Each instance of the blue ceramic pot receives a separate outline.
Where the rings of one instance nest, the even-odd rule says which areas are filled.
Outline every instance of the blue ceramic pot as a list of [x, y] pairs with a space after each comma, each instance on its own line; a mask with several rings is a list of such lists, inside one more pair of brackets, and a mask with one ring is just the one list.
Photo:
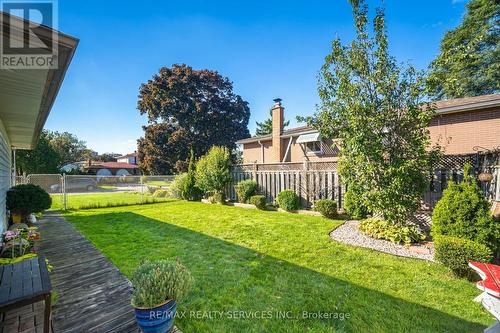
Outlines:
[[164, 333], [169, 331], [173, 327], [174, 319], [176, 311], [176, 302], [172, 300], [153, 308], [135, 308], [135, 313], [137, 322], [142, 331], [146, 333]]

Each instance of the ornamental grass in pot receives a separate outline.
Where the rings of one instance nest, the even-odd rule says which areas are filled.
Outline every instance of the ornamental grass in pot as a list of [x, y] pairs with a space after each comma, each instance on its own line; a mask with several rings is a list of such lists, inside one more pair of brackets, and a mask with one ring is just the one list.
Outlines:
[[136, 317], [138, 324], [144, 333], [164, 333], [169, 331], [173, 327], [177, 304], [177, 302], [186, 296], [192, 284], [193, 280], [190, 273], [187, 268], [178, 261], [162, 260], [158, 260], [152, 261], [148, 260], [140, 264], [135, 271], [131, 280], [133, 285], [133, 289], [131, 303], [135, 310]]

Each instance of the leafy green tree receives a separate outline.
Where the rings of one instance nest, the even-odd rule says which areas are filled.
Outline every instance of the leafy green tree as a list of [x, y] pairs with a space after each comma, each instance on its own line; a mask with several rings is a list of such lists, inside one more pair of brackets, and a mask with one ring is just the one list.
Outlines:
[[222, 193], [227, 185], [232, 181], [231, 168], [232, 167], [231, 158], [229, 150], [225, 147], [213, 146], [207, 154], [200, 158], [196, 165], [196, 185], [206, 193], [213, 194]]
[[461, 25], [445, 34], [440, 47], [440, 55], [431, 63], [428, 81], [428, 88], [429, 94], [436, 99], [447, 99], [495, 93], [500, 92], [500, 2], [496, 0], [472, 0], [467, 5], [467, 11]]
[[344, 183], [359, 190], [362, 202], [367, 205], [369, 210], [381, 215], [385, 219], [393, 223], [404, 224], [409, 214], [416, 210], [419, 206], [433, 154], [427, 150], [430, 142], [427, 126], [434, 113], [434, 109], [429, 105], [421, 107], [424, 90], [423, 75], [410, 66], [398, 65], [393, 57], [389, 55], [384, 15], [383, 9], [378, 9], [373, 20], [374, 37], [370, 36], [368, 29], [368, 6], [361, 0], [351, 0], [357, 36], [348, 46], [342, 44], [338, 38], [333, 41], [332, 50], [321, 70], [319, 92], [322, 103], [315, 116], [306, 120], [320, 131], [323, 137], [335, 139], [339, 138], [340, 150], [339, 173]]
[[233, 92], [232, 82], [215, 71], [205, 70], [196, 70], [186, 65], [174, 65], [170, 68], [164, 67], [146, 83], [142, 84], [139, 92], [138, 109], [141, 114], [146, 114], [148, 118], [148, 125], [144, 127], [145, 135], [138, 142], [139, 167], [147, 173], [154, 174], [167, 174], [177, 171], [185, 171], [189, 157], [189, 147], [193, 147], [195, 158], [203, 155], [214, 145], [228, 147], [231, 151], [235, 150], [237, 140], [250, 136], [247, 126], [250, 114], [248, 103], [239, 96]]
[[[272, 108], [269, 112], [270, 116], [271, 117], [262, 122], [256, 122], [257, 127], [256, 129], [256, 133], [254, 133], [258, 136], [270, 134], [272, 133]], [[284, 121], [283, 126], [283, 128], [289, 126], [289, 121]]]
[[67, 132], [47, 131], [47, 137], [51, 145], [60, 157], [60, 167], [66, 164], [83, 160], [89, 157], [90, 153], [90, 149], [87, 149], [85, 141], [79, 140], [77, 136], [71, 133]]
[[202, 191], [196, 186], [195, 170], [194, 153], [192, 148], [190, 151], [190, 157], [187, 175], [183, 185], [182, 193], [181, 195], [183, 199], [191, 201], [199, 201], [202, 197]]
[[17, 174], [54, 173], [58, 173], [61, 163], [59, 154], [50, 143], [49, 138], [49, 132], [45, 130], [41, 133], [37, 146], [32, 150], [16, 150], [16, 162]]

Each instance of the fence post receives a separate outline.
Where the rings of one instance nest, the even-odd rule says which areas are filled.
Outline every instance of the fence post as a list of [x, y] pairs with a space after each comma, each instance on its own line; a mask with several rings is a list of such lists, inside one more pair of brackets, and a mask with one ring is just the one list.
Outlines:
[[144, 177], [140, 176], [140, 180], [141, 196], [141, 206], [144, 202], [144, 193], [143, 182], [143, 178]]
[[66, 193], [66, 175], [67, 174], [63, 173], [62, 178], [62, 202], [63, 210], [67, 210]]

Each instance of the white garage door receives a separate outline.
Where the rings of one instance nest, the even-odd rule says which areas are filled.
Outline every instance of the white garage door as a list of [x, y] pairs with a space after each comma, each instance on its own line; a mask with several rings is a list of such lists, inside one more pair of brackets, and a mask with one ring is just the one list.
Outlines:
[[6, 213], [6, 191], [10, 188], [11, 184], [11, 150], [3, 134], [0, 131], [0, 232], [4, 232], [3, 231], [7, 224]]

